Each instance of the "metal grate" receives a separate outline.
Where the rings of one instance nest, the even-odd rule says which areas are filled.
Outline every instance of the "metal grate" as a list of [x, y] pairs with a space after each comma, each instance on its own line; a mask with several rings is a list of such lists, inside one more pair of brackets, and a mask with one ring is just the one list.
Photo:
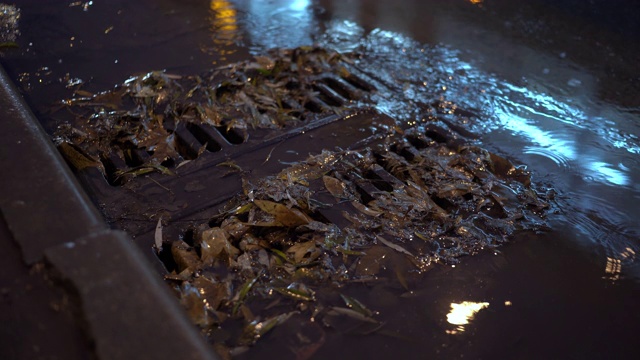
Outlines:
[[[389, 137], [397, 128], [397, 121], [372, 109], [362, 108], [359, 101], [385, 86], [353, 66], [345, 63], [341, 73], [327, 73], [315, 78], [311, 85], [314, 91], [304, 104], [288, 98], [284, 103], [299, 120], [298, 125], [282, 129], [254, 129], [241, 133], [230, 127], [196, 123], [164, 121], [164, 127], [170, 135], [181, 159], [169, 159], [161, 164], [175, 173], [174, 177], [158, 173], [145, 174], [123, 182], [120, 173], [143, 164], [153, 154], [132, 144], [121, 154], [112, 153], [100, 155], [106, 177], [96, 168], [84, 168], [78, 175], [113, 227], [122, 229], [137, 238], [138, 246], [150, 250], [155, 242], [154, 231], [157, 220], [163, 218], [165, 238], [188, 238], [190, 224], [215, 216], [223, 204], [241, 191], [243, 179], [257, 179], [277, 173], [291, 163], [303, 160], [310, 154], [316, 154], [325, 149], [341, 149], [360, 150], [366, 147], [387, 146], [390, 150], [386, 156], [374, 151], [377, 165], [357, 175], [363, 177], [357, 180], [360, 202], [364, 205], [375, 198], [380, 191], [390, 191], [403, 185], [403, 175], [395, 172], [388, 155], [392, 152], [410, 162], [418, 151], [434, 144], [445, 144], [452, 147], [460, 146], [474, 135], [455, 125], [463, 117], [474, 117], [474, 113], [460, 109], [451, 110], [446, 104], [437, 103], [420, 105], [428, 116], [421, 132], [410, 131], [402, 136]], [[333, 209], [322, 209], [317, 215], [342, 227], [347, 221], [340, 213], [345, 210], [338, 206]], [[434, 198], [434, 202], [446, 208], [446, 200]], [[338, 108], [347, 110], [331, 116]], [[157, 259], [152, 251], [147, 252], [151, 258]], [[161, 254], [165, 261], [170, 261], [169, 256]], [[357, 174], [340, 174], [348, 178]]]

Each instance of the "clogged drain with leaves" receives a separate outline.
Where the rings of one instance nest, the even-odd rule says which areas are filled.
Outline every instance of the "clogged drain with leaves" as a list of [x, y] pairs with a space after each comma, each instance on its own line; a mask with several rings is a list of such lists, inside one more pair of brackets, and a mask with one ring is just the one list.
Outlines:
[[157, 71], [132, 77], [111, 91], [92, 93], [83, 89], [83, 83], [78, 84], [72, 99], [63, 100], [61, 109], [66, 107], [75, 117], [62, 124], [55, 134], [60, 150], [75, 167], [98, 167], [112, 183], [119, 185], [133, 178], [153, 172], [173, 175], [174, 169], [208, 152], [219, 152], [223, 144], [241, 144], [258, 129], [279, 131], [294, 128], [332, 114], [342, 114], [357, 102], [367, 103], [366, 93], [373, 87], [348, 70], [356, 56], [314, 47], [302, 47], [294, 49], [274, 49], [266, 56], [257, 57], [253, 60], [222, 67], [202, 75], [180, 76]]
[[[450, 119], [439, 121], [436, 116], [429, 119], [409, 127], [398, 123], [375, 140], [349, 150], [314, 150], [308, 159], [292, 164], [272, 176], [256, 177], [234, 163], [232, 150], [225, 154], [231, 158], [221, 163], [241, 174], [243, 190], [208, 220], [188, 220], [183, 238], [171, 238], [161, 254], [169, 273], [165, 276], [195, 324], [201, 328], [223, 359], [243, 352], [276, 326], [285, 323], [307, 335], [291, 337], [288, 350], [301, 359], [308, 358], [323, 345], [326, 329], [347, 326], [364, 334], [380, 331], [385, 326], [363, 302], [341, 291], [352, 283], [375, 283], [389, 280], [409, 291], [412, 279], [439, 263], [454, 264], [462, 256], [497, 247], [517, 231], [543, 229], [546, 203], [534, 189], [527, 171], [463, 139], [470, 134]], [[224, 67], [203, 76], [181, 77], [156, 71], [130, 80], [115, 90], [93, 95], [77, 87], [76, 97], [63, 103], [78, 118], [60, 127], [56, 135], [60, 150], [75, 169], [98, 168], [111, 185], [126, 185], [141, 180], [153, 171], [167, 176], [181, 175], [178, 168], [195, 159], [207, 160], [206, 152], [226, 153], [221, 143], [241, 144], [260, 130], [280, 132], [320, 120], [329, 115], [340, 115], [375, 104], [375, 86], [357, 76], [357, 56], [318, 48], [273, 49], [268, 56]], [[452, 129], [461, 136], [451, 136], [444, 128]], [[163, 248], [162, 235], [155, 246]], [[278, 146], [287, 147], [285, 137]], [[212, 171], [210, 166], [197, 171]], [[439, 109], [425, 105], [436, 113]]]
[[414, 128], [397, 141], [360, 151], [324, 152], [283, 170], [279, 174], [253, 182], [245, 181], [243, 194], [233, 199], [221, 214], [195, 230], [193, 246], [179, 239], [170, 249], [177, 268], [166, 278], [173, 283], [192, 320], [211, 336], [220, 354], [236, 353], [259, 339], [272, 328], [297, 314], [296, 321], [316, 322], [331, 327], [335, 317], [353, 318], [367, 331], [374, 331], [382, 326], [373, 312], [356, 299], [340, 294], [341, 285], [352, 282], [374, 282], [386, 277], [393, 277], [408, 290], [408, 278], [426, 270], [434, 263], [457, 263], [458, 257], [501, 245], [515, 230], [536, 230], [542, 227], [541, 215], [547, 206], [530, 187], [528, 174], [501, 158], [475, 146], [461, 146], [454, 148], [435, 142], [422, 134], [423, 129]]

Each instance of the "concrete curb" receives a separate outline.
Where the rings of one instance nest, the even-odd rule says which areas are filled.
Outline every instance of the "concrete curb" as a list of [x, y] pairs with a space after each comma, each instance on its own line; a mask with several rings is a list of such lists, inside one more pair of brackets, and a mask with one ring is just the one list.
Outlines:
[[24, 262], [29, 266], [44, 260], [51, 265], [58, 276], [67, 282], [79, 296], [81, 312], [89, 332], [88, 337], [93, 340], [97, 357], [101, 359], [217, 359], [211, 348], [187, 318], [184, 311], [146, 258], [125, 233], [108, 229], [106, 224], [32, 113], [3, 69], [0, 66], [0, 121], [4, 129], [0, 133], [0, 162], [3, 168], [3, 175], [0, 179], [0, 210], [11, 232], [11, 236], [21, 249]]

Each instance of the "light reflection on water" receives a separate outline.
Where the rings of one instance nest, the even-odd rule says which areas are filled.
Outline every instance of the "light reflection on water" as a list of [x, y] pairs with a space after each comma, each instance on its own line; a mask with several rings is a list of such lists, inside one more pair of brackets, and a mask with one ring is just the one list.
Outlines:
[[[586, 244], [598, 244], [608, 259], [621, 259], [621, 269], [634, 268], [632, 277], [640, 278], [635, 256], [621, 256], [626, 250], [640, 251], [634, 217], [635, 202], [628, 199], [640, 199], [639, 172], [640, 141], [638, 137], [640, 120], [633, 109], [620, 109], [593, 100], [590, 87], [595, 81], [585, 74], [573, 76], [561, 86], [545, 83], [544, 78], [521, 79], [518, 83], [508, 81], [495, 74], [485, 72], [472, 62], [461, 60], [462, 51], [446, 45], [425, 45], [397, 32], [375, 29], [368, 32], [354, 22], [333, 19], [324, 25], [326, 30], [318, 35], [312, 7], [306, 2], [284, 1], [265, 3], [236, 0], [234, 4], [246, 15], [246, 29], [253, 53], [260, 53], [270, 48], [281, 46], [320, 45], [344, 51], [355, 51], [363, 55], [357, 66], [371, 79], [379, 90], [373, 97], [379, 110], [403, 122], [411, 123], [426, 116], [418, 105], [450, 101], [453, 105], [476, 112], [479, 116], [466, 125], [471, 130], [483, 134], [483, 145], [506, 155], [516, 162], [530, 164], [536, 177], [556, 187], [560, 194], [559, 207], [569, 209], [556, 221], [571, 225], [582, 236], [578, 238]], [[544, 74], [559, 72], [556, 68], [546, 67]], [[271, 19], [267, 14], [277, 14], [278, 20]]]
[[230, 0], [234, 6], [242, 15], [241, 21], [248, 38], [247, 45], [252, 52], [257, 53], [272, 48], [288, 48], [311, 44], [313, 34], [317, 33], [317, 20], [313, 14], [310, 0], [282, 0], [266, 1]]
[[451, 310], [446, 316], [447, 322], [452, 325], [456, 325], [455, 330], [446, 330], [446, 333], [451, 334], [457, 334], [465, 331], [464, 325], [467, 325], [475, 316], [480, 310], [488, 308], [490, 304], [489, 302], [480, 302], [464, 301], [460, 303], [450, 303]]

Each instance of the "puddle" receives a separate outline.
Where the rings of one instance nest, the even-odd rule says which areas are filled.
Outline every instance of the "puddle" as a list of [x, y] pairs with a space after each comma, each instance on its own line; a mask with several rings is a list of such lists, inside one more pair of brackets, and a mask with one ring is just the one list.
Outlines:
[[[539, 358], [555, 354], [562, 357], [601, 357], [637, 353], [634, 345], [640, 318], [635, 301], [640, 281], [638, 207], [640, 196], [640, 106], [635, 71], [640, 52], [636, 44], [621, 45], [637, 28], [620, 9], [618, 24], [615, 11], [581, 5], [572, 14], [567, 2], [536, 1], [517, 9], [505, 2], [468, 1], [454, 4], [429, 1], [398, 6], [391, 2], [285, 1], [263, 2], [236, 0], [183, 5], [170, 1], [133, 3], [120, 1], [73, 7], [23, 1], [19, 46], [1, 60], [15, 80], [21, 79], [29, 101], [43, 119], [70, 79], [83, 79], [96, 91], [112, 86], [133, 74], [161, 68], [188, 75], [276, 47], [316, 44], [361, 54], [359, 66], [381, 85], [376, 99], [378, 110], [406, 122], [420, 121], [421, 105], [439, 101], [443, 114], [461, 109], [473, 110], [463, 128], [482, 134], [480, 145], [517, 163], [527, 165], [535, 180], [556, 191], [556, 213], [549, 216], [552, 232], [520, 239], [497, 251], [463, 259], [454, 267], [437, 267], [424, 274], [422, 280], [409, 291], [396, 284], [352, 285], [344, 290], [380, 314], [384, 327], [368, 337], [347, 331], [332, 333], [306, 328], [323, 347], [300, 353], [318, 358], [355, 356], [375, 358], [441, 356]], [[287, 326], [280, 326], [241, 358], [257, 358], [266, 351], [277, 353], [286, 343]], [[454, 304], [476, 304], [462, 331], [446, 319]], [[46, 29], [56, 29], [44, 37], [29, 26], [47, 15]], [[50, 131], [58, 125], [55, 118], [44, 124]], [[151, 15], [132, 22], [142, 10]], [[602, 15], [597, 21], [589, 17], [598, 9]]]

